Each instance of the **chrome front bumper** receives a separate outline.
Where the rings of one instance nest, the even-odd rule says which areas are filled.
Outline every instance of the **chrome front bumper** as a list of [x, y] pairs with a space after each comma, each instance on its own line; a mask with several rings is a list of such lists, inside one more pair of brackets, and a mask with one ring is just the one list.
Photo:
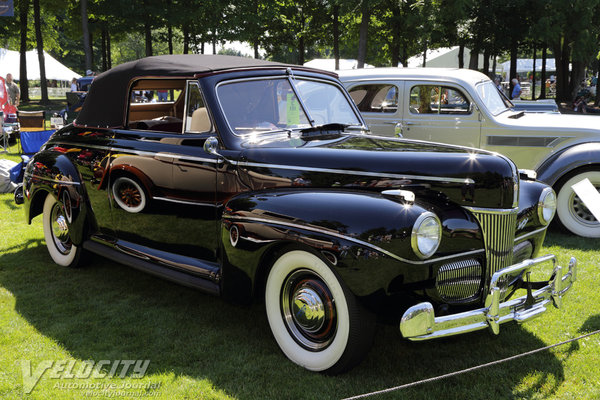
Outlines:
[[[526, 260], [498, 271], [492, 276], [485, 302], [485, 307], [460, 313], [435, 317], [433, 305], [427, 301], [411, 307], [404, 313], [400, 323], [400, 330], [403, 336], [411, 340], [419, 341], [461, 334], [477, 330], [488, 328], [495, 334], [499, 334], [499, 324], [511, 321], [524, 322], [534, 318], [544, 313], [549, 302], [553, 303], [556, 308], [560, 308], [562, 304], [562, 298], [576, 280], [576, 259], [571, 257], [567, 273], [563, 276], [563, 268], [558, 264], [555, 255], [547, 255], [538, 258]], [[525, 276], [533, 267], [546, 262], [553, 262], [553, 272], [550, 278], [544, 286], [536, 290], [528, 289], [527, 295], [500, 303], [501, 294], [514, 279]]]

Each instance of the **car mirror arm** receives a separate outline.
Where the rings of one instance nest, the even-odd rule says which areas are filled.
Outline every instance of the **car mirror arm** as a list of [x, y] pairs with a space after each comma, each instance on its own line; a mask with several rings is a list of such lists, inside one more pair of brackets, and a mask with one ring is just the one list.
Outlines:
[[204, 151], [209, 154], [216, 156], [231, 164], [231, 161], [227, 158], [219, 153], [218, 148], [219, 150], [219, 143], [217, 138], [213, 136], [211, 136], [206, 139], [203, 146]]

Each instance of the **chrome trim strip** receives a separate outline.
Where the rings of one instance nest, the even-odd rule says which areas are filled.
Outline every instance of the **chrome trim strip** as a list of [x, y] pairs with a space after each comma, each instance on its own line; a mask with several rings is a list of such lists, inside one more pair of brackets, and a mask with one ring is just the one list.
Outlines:
[[[153, 152], [129, 149], [118, 148], [114, 147], [95, 145], [90, 145], [86, 144], [78, 147], [90, 148], [114, 152], [123, 152], [142, 156], [153, 157], [158, 156], [165, 157], [169, 157], [175, 159], [194, 161], [212, 163], [219, 163], [219, 160], [210, 158], [204, 158], [195, 156], [183, 155], [174, 153], [162, 152]], [[75, 145], [72, 143], [56, 142], [56, 144]]]
[[48, 178], [38, 175], [33, 174], [32, 173], [31, 178], [37, 178], [44, 181], [49, 182], [60, 184], [69, 185], [76, 185], [74, 186], [81, 185], [81, 183], [79, 182], [68, 181], [64, 181], [53, 179]]
[[215, 207], [215, 205], [210, 203], [206, 203], [189, 201], [174, 199], [163, 197], [153, 197], [154, 200], [157, 200], [170, 202], [180, 204], [192, 205], [199, 206], [206, 206]]
[[547, 230], [548, 226], [544, 226], [544, 227], [538, 229], [522, 235], [514, 239], [515, 242], [522, 240], [528, 237], [532, 236], [541, 232]]
[[295, 170], [299, 170], [315, 172], [321, 172], [350, 175], [367, 176], [381, 177], [399, 179], [413, 179], [455, 183], [468, 184], [476, 183], [470, 178], [451, 178], [428, 176], [407, 175], [362, 171], [335, 169], [300, 166], [289, 165], [269, 164], [250, 162], [238, 162], [238, 166], [243, 167], [261, 167], [277, 169]]
[[231, 219], [264, 223], [286, 226], [310, 231], [336, 237], [345, 240], [351, 241], [358, 244], [372, 249], [402, 262], [415, 265], [424, 265], [455, 258], [468, 256], [482, 253], [486, 250], [484, 249], [475, 250], [467, 252], [425, 260], [408, 260], [370, 243], [333, 231], [317, 227], [299, 224], [253, 217], [248, 217], [232, 215], [223, 215], [223, 219]]

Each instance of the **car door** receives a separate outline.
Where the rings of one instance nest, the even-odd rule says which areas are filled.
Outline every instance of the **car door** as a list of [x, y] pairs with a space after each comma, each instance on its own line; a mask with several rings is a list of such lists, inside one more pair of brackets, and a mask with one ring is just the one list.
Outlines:
[[481, 127], [480, 114], [472, 100], [462, 88], [453, 84], [427, 81], [409, 81], [405, 83], [404, 105], [402, 123], [402, 135], [407, 138], [453, 144], [474, 147], [480, 147]]
[[381, 81], [375, 81], [367, 83], [352, 83], [346, 86], [353, 100], [359, 109], [365, 121], [374, 135], [389, 136], [396, 136], [399, 132], [399, 125], [402, 119], [402, 94], [403, 82]]
[[[145, 116], [143, 120], [129, 120], [128, 126], [141, 126], [147, 129], [126, 129], [117, 131], [114, 140], [110, 168], [109, 198], [111, 203], [112, 224], [121, 248], [126, 248], [135, 254], [143, 254], [155, 260], [194, 271], [190, 260], [197, 259], [215, 262], [217, 257], [216, 192], [216, 176], [217, 158], [203, 151], [203, 142], [215, 131], [197, 81], [187, 81], [185, 86], [173, 91], [180, 92], [180, 97], [166, 107], [162, 104], [157, 107], [150, 106], [136, 110], [138, 116]], [[172, 115], [152, 115], [152, 109], [159, 113], [169, 109]], [[154, 120], [161, 123], [152, 126]], [[151, 88], [151, 84], [146, 84], [145, 88]]]

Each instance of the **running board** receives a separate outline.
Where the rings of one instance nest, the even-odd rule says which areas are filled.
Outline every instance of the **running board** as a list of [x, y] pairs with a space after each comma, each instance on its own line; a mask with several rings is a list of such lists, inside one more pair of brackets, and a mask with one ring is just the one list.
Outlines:
[[219, 284], [208, 279], [175, 270], [169, 267], [156, 264], [151, 262], [115, 249], [108, 245], [99, 243], [92, 240], [88, 240], [83, 243], [83, 248], [89, 251], [117, 262], [170, 281], [214, 295], [220, 295], [220, 288]]

